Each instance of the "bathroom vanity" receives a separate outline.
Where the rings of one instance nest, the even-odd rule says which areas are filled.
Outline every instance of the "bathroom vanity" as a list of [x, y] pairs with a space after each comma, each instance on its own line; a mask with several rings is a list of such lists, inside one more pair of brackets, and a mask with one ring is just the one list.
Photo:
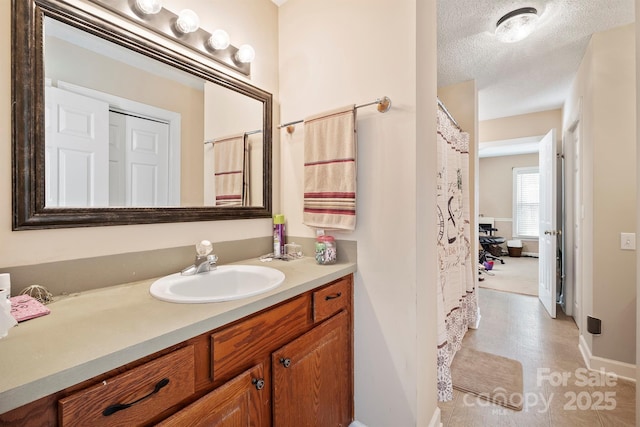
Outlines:
[[50, 305], [51, 314], [22, 324], [10, 331], [7, 338], [0, 341], [0, 372], [4, 380], [0, 388], [0, 425], [35, 425], [233, 425], [276, 426], [301, 425], [310, 418], [320, 425], [348, 425], [353, 419], [353, 262], [319, 267], [311, 257], [289, 262], [275, 261], [269, 265], [284, 272], [286, 279], [280, 287], [263, 295], [242, 300], [204, 304], [176, 304], [159, 301], [149, 295], [149, 285], [154, 281], [145, 281], [69, 296]]

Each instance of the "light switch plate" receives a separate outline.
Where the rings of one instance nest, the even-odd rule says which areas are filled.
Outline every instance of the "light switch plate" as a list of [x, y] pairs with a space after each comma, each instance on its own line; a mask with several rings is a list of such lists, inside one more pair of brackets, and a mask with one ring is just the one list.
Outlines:
[[636, 248], [636, 234], [634, 233], [621, 233], [620, 236], [620, 246], [622, 250], [635, 250]]

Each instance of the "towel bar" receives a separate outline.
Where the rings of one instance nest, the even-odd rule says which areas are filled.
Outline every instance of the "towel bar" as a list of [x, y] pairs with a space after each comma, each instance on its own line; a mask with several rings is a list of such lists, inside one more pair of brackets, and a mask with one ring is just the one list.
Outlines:
[[[385, 95], [384, 97], [376, 99], [377, 100], [364, 104], [356, 105], [355, 108], [359, 108], [372, 105], [377, 104], [377, 110], [381, 113], [386, 113], [391, 107], [391, 99]], [[286, 127], [288, 133], [291, 134], [295, 131], [295, 125], [304, 122], [304, 120], [297, 120], [291, 122], [285, 123], [278, 126], [278, 130], [279, 129]]]

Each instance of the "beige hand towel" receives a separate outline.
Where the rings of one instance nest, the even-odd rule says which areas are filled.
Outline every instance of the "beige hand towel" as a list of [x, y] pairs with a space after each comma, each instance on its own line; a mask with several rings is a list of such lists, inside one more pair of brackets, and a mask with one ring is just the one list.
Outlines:
[[243, 203], [243, 196], [245, 152], [245, 134], [243, 133], [214, 140], [214, 168], [216, 199], [216, 206], [241, 206]]
[[303, 223], [312, 227], [328, 229], [354, 230], [356, 223], [356, 146], [355, 105], [344, 107], [307, 118], [304, 122], [304, 192]]

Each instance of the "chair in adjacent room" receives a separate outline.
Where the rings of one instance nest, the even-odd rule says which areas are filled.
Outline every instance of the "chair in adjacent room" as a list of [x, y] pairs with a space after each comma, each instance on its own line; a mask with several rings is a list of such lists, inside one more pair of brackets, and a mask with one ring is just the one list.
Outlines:
[[502, 264], [506, 262], [501, 258], [502, 252], [502, 248], [500, 245], [505, 243], [506, 241], [505, 237], [496, 236], [495, 232], [499, 230], [493, 227], [493, 226], [480, 223], [479, 226], [479, 242], [482, 248], [482, 253], [480, 254], [481, 262], [483, 258], [498, 261]]

